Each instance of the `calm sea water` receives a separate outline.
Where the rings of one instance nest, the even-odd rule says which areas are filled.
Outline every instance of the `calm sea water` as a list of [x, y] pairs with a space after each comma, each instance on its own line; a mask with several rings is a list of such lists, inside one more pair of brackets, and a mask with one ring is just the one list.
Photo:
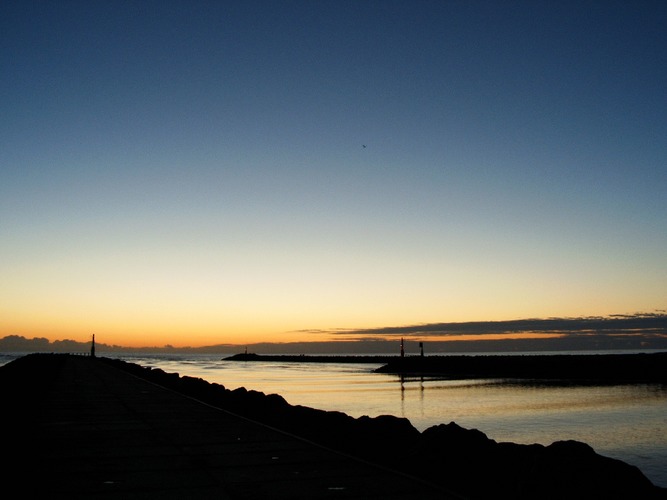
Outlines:
[[222, 355], [113, 355], [108, 356], [222, 384], [229, 389], [240, 387], [283, 396], [290, 404], [343, 412], [354, 417], [388, 414], [407, 418], [419, 431], [441, 423], [455, 422], [463, 427], [478, 429], [494, 440], [527, 444], [536, 443], [547, 445], [555, 441], [572, 439], [588, 443], [600, 454], [619, 459], [636, 466], [656, 485], [667, 487], [667, 387], [660, 384], [571, 387], [519, 384], [504, 380], [440, 380], [432, 378], [414, 378], [402, 379], [398, 376], [372, 373], [375, 364], [253, 362], [222, 361]]

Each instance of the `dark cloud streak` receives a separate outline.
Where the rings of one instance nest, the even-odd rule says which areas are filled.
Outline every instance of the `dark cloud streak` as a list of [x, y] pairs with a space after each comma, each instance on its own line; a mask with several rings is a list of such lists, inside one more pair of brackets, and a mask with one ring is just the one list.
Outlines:
[[[325, 331], [328, 334], [369, 338], [398, 336], [407, 337], [453, 337], [463, 335], [475, 335], [482, 336], [492, 334], [515, 334], [524, 333], [578, 335], [602, 334], [611, 335], [667, 335], [667, 315], [663, 310], [655, 313], [640, 313], [628, 315], [614, 315], [607, 317], [593, 317], [526, 319], [502, 321], [487, 321], [452, 323], [438, 323], [366, 329], [352, 329], [346, 330], [338, 329]], [[320, 330], [312, 333], [325, 333]]]

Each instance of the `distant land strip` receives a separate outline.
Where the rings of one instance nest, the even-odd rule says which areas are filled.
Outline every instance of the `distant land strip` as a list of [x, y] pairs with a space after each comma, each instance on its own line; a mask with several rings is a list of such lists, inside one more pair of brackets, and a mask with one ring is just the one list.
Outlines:
[[667, 352], [654, 353], [616, 354], [499, 355], [419, 356], [397, 356], [275, 355], [261, 355], [253, 353], [243, 353], [224, 358], [223, 361], [326, 363], [356, 363], [383, 364], [374, 372], [411, 376], [434, 376], [451, 379], [489, 378], [534, 380], [541, 381], [565, 381], [572, 383], [667, 383]]
[[445, 356], [441, 356], [396, 358], [374, 371], [380, 373], [423, 376], [431, 375], [454, 379], [487, 378], [562, 381], [582, 383], [667, 383], [667, 352], [654, 353], [622, 354], [594, 354], [522, 355]]
[[296, 362], [319, 363], [351, 363], [386, 364], [399, 357], [398, 356], [378, 355], [280, 355], [262, 355], [254, 353], [240, 353], [221, 359], [224, 361], [250, 361], [273, 362]]

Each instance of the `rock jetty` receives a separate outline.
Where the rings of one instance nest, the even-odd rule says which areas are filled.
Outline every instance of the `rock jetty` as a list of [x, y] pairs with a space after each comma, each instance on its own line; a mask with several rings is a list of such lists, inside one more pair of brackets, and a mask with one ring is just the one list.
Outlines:
[[295, 355], [280, 354], [272, 355], [252, 353], [241, 353], [226, 357], [221, 359], [224, 361], [265, 362], [282, 362], [305, 363], [339, 363], [368, 364], [385, 364], [390, 362], [396, 356], [376, 355]]
[[388, 373], [411, 376], [435, 376], [454, 379], [479, 378], [529, 379], [547, 381], [565, 381], [571, 383], [667, 383], [667, 352], [653, 353], [625, 354], [573, 354], [551, 355], [487, 355], [394, 357], [385, 365], [377, 369], [377, 373]]

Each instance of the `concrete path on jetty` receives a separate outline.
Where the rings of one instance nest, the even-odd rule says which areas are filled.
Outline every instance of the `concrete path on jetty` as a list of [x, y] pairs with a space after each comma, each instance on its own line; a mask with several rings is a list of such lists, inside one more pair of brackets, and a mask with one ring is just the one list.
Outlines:
[[5, 435], [2, 446], [6, 467], [2, 467], [3, 491], [16, 491], [16, 497], [74, 498], [173, 499], [379, 499], [460, 498], [418, 480], [329, 450], [150, 383], [91, 357], [50, 354], [26, 356], [0, 368], [0, 387], [3, 395], [2, 428]]

